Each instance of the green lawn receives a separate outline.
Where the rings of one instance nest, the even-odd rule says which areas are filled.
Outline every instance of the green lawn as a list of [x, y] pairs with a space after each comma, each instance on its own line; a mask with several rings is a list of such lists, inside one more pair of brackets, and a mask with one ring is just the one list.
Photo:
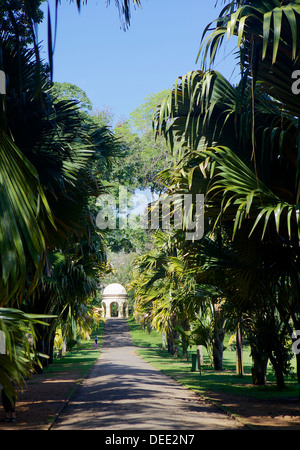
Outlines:
[[[235, 351], [224, 350], [223, 370], [217, 372], [210, 366], [209, 359], [204, 348], [204, 364], [201, 369], [201, 375], [196, 371], [191, 371], [192, 367], [191, 355], [196, 352], [194, 348], [189, 351], [188, 362], [181, 357], [176, 358], [171, 356], [167, 351], [162, 349], [162, 335], [154, 330], [149, 333], [141, 329], [131, 318], [128, 322], [134, 344], [138, 348], [137, 352], [146, 360], [158, 369], [171, 376], [187, 387], [209, 397], [209, 392], [215, 391], [220, 392], [224, 391], [257, 398], [264, 398], [294, 396], [298, 397], [299, 386], [293, 377], [289, 377], [286, 381], [287, 388], [283, 391], [278, 391], [272, 369], [269, 365], [266, 386], [252, 386], [251, 368], [252, 362], [249, 353], [249, 349], [245, 348], [243, 353], [244, 369], [244, 377], [239, 377], [235, 371]], [[82, 341], [79, 346], [60, 359], [54, 358], [54, 362], [43, 372], [48, 376], [53, 376], [61, 371], [71, 371], [80, 369], [82, 378], [86, 375], [99, 357], [101, 350], [101, 344], [103, 336], [103, 322], [92, 335], [90, 340]], [[97, 334], [99, 345], [98, 349], [94, 349], [94, 338]]]
[[251, 370], [252, 362], [249, 352], [249, 348], [244, 348], [243, 356], [244, 368], [244, 374], [242, 378], [236, 374], [236, 353], [228, 348], [224, 351], [223, 364], [223, 371], [214, 371], [210, 364], [209, 359], [204, 348], [204, 364], [201, 369], [201, 376], [198, 371], [192, 371], [191, 355], [195, 350], [191, 350], [187, 361], [180, 357], [176, 358], [171, 356], [167, 351], [162, 349], [162, 339], [160, 334], [154, 330], [150, 333], [142, 330], [132, 319], [128, 321], [134, 345], [138, 347], [138, 354], [158, 369], [171, 376], [187, 387], [196, 391], [200, 394], [209, 396], [209, 392], [215, 391], [219, 392], [223, 391], [248, 396], [255, 398], [264, 398], [294, 396], [298, 397], [299, 385], [296, 383], [295, 376], [290, 376], [286, 381], [286, 389], [280, 392], [277, 388], [271, 365], [268, 369], [267, 380], [266, 386], [252, 386]]
[[[103, 335], [104, 322], [100, 322], [97, 329], [91, 334], [91, 339], [87, 340], [81, 340], [79, 344], [72, 349], [72, 351], [68, 351], [67, 354], [59, 359], [54, 356], [53, 364], [51, 364], [43, 371], [48, 376], [55, 376], [58, 372], [65, 371], [74, 371], [80, 369], [82, 379], [88, 372], [97, 360], [101, 352], [101, 346]], [[98, 347], [96, 350], [94, 347], [94, 341], [96, 335], [98, 339]]]

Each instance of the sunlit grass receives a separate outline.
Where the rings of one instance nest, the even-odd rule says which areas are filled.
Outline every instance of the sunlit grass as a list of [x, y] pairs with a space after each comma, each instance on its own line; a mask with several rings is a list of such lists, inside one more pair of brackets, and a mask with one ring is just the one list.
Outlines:
[[[84, 377], [100, 356], [103, 337], [103, 333], [104, 323], [100, 322], [99, 326], [94, 331], [91, 335], [90, 339], [86, 340], [80, 340], [77, 346], [60, 358], [54, 357], [53, 363], [48, 366], [43, 372], [48, 376], [55, 376], [58, 372], [75, 371], [79, 371], [81, 377]], [[96, 350], [94, 347], [94, 340], [96, 335], [98, 338], [98, 347]]]
[[154, 330], [149, 333], [143, 330], [134, 321], [128, 320], [129, 325], [134, 344], [138, 347], [137, 351], [139, 355], [158, 369], [177, 380], [188, 388], [196, 391], [197, 393], [208, 396], [210, 392], [224, 392], [256, 398], [265, 398], [294, 396], [298, 397], [298, 393], [299, 387], [295, 379], [295, 374], [290, 376], [286, 380], [286, 389], [282, 391], [277, 390], [276, 381], [271, 366], [268, 367], [267, 380], [266, 386], [253, 386], [251, 373], [252, 361], [249, 347], [244, 347], [243, 356], [244, 375], [241, 377], [236, 374], [236, 353], [228, 348], [224, 351], [223, 366], [223, 371], [214, 371], [210, 363], [209, 358], [204, 348], [204, 363], [201, 369], [201, 374], [197, 371], [192, 371], [191, 354], [196, 352], [193, 348], [189, 352], [187, 361], [180, 356], [177, 358], [170, 355], [167, 351], [162, 349], [162, 338], [160, 334]]

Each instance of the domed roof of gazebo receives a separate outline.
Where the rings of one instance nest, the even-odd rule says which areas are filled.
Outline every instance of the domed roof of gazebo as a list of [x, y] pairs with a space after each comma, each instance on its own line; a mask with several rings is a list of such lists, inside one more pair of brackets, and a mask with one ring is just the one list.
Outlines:
[[127, 293], [125, 289], [121, 284], [117, 283], [112, 283], [105, 287], [103, 294], [104, 295], [122, 296], [127, 295]]

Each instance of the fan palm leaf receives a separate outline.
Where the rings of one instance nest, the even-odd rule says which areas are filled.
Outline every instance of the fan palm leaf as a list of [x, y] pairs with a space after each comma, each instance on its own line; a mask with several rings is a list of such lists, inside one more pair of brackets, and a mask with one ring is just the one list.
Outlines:
[[[297, 121], [293, 115], [283, 109], [278, 101], [261, 92], [260, 85], [255, 91], [254, 123], [252, 113], [252, 88], [245, 76], [236, 88], [232, 86], [218, 72], [192, 72], [181, 78], [183, 83], [176, 83], [166, 101], [157, 109], [154, 122], [157, 133], [164, 133], [167, 140], [178, 139], [185, 148], [183, 158], [178, 162], [177, 167], [161, 175], [166, 180], [169, 173], [173, 190], [176, 185], [178, 191], [194, 189], [206, 194], [206, 203], [212, 214], [214, 209], [218, 210], [218, 199], [223, 218], [235, 219], [233, 235], [238, 228], [243, 217], [249, 217], [250, 206], [252, 209], [252, 219], [256, 215], [255, 227], [264, 217], [265, 223], [263, 235], [271, 217], [275, 217], [276, 229], [278, 233], [281, 219], [285, 217], [289, 239], [293, 231], [293, 222], [298, 227], [298, 177], [296, 165], [298, 136]], [[253, 159], [253, 122], [255, 129], [255, 159]], [[219, 174], [210, 182], [216, 170]], [[231, 215], [233, 204], [237, 211]], [[216, 151], [209, 149], [212, 144]], [[224, 195], [219, 195], [223, 188]], [[225, 188], [225, 178], [228, 182]], [[215, 164], [222, 161], [222, 165]]]
[[37, 172], [3, 130], [0, 140], [1, 152], [0, 150], [1, 181], [0, 197], [1, 205], [0, 237], [1, 269], [1, 281], [2, 299], [0, 303], [4, 304], [14, 296], [19, 297], [24, 293], [26, 278], [29, 270], [41, 274], [41, 257], [45, 249], [45, 242], [43, 226], [39, 220], [40, 216], [46, 213], [50, 223], [53, 223], [48, 203], [38, 179]]
[[11, 381], [20, 386], [23, 386], [25, 381], [34, 371], [34, 365], [38, 360], [38, 354], [34, 351], [34, 347], [30, 343], [25, 334], [30, 335], [34, 341], [36, 338], [36, 332], [35, 328], [36, 324], [45, 324], [45, 320], [54, 317], [31, 314], [27, 314], [19, 310], [12, 308], [0, 308], [0, 331], [5, 335], [5, 353], [0, 355], [0, 383], [7, 394], [11, 397], [16, 395], [15, 388]]
[[203, 34], [203, 41], [199, 52], [204, 64], [210, 54], [210, 63], [213, 63], [217, 52], [225, 37], [236, 36], [243, 70], [247, 70], [257, 81], [261, 82], [261, 88], [266, 92], [279, 100], [294, 115], [299, 116], [299, 102], [291, 89], [293, 72], [300, 69], [298, 56], [300, 47], [300, 35], [298, 31], [300, 16], [300, 5], [293, 1], [287, 1], [267, 0], [263, 2], [259, 0], [232, 2], [222, 10], [219, 17], [213, 22], [215, 25], [211, 33], [211, 24], [207, 26]]

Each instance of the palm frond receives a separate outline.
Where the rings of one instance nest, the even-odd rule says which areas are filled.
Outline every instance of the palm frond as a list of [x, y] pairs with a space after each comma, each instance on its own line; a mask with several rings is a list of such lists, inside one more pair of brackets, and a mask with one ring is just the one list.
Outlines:
[[[208, 192], [208, 196], [213, 196], [221, 193], [222, 199], [222, 205], [219, 218], [229, 210], [233, 209], [234, 220], [233, 233], [233, 237], [244, 220], [252, 217], [253, 225], [250, 235], [258, 225], [264, 218], [264, 223], [261, 236], [263, 240], [267, 228], [273, 218], [277, 234], [280, 231], [287, 234], [290, 239], [296, 227], [298, 239], [300, 238], [299, 230], [299, 206], [287, 203], [274, 194], [264, 183], [258, 180], [254, 172], [234, 153], [229, 148], [218, 148], [213, 151], [206, 151], [217, 163], [216, 175], [212, 180], [211, 186]], [[283, 230], [282, 217], [285, 217], [286, 223], [286, 227], [285, 231]]]
[[[7, 394], [11, 397], [16, 395], [15, 388], [11, 381], [16, 385], [23, 386], [26, 378], [30, 377], [35, 370], [34, 365], [38, 363], [38, 356], [35, 350], [36, 335], [35, 328], [35, 324], [45, 324], [45, 319], [52, 319], [54, 316], [44, 315], [27, 314], [22, 311], [12, 308], [0, 308], [0, 330], [5, 334], [6, 353], [0, 355], [0, 382]], [[33, 342], [33, 346], [27, 337], [29, 335]]]
[[0, 140], [1, 189], [0, 193], [2, 219], [0, 225], [1, 270], [2, 300], [2, 306], [14, 296], [20, 296], [25, 288], [25, 282], [29, 270], [41, 272], [41, 256], [45, 249], [45, 241], [42, 227], [39, 222], [39, 215], [46, 213], [49, 221], [53, 225], [52, 216], [44, 193], [40, 185], [36, 171], [3, 130]]

